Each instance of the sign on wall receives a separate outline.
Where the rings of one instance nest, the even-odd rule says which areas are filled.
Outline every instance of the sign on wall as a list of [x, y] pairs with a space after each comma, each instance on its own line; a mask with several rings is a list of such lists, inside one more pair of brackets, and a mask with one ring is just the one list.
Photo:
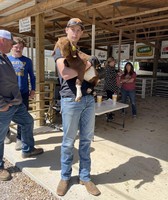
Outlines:
[[26, 32], [32, 31], [31, 30], [31, 17], [25, 17], [27, 18], [20, 19], [19, 22], [19, 33]]
[[[130, 44], [123, 44], [125, 45], [121, 45], [121, 49], [120, 58], [122, 60], [129, 59], [130, 55]], [[112, 56], [117, 60], [118, 59], [119, 49], [119, 45], [113, 45], [113, 47]]]
[[[150, 59], [154, 58], [154, 54], [155, 48], [149, 45], [147, 45], [143, 43], [136, 43], [136, 51], [135, 58], [138, 59]], [[150, 42], [153, 44], [155, 44], [155, 42]]]
[[164, 58], [168, 58], [168, 41], [162, 41], [161, 48], [161, 56], [159, 57]]
[[95, 56], [101, 61], [107, 60], [107, 46], [104, 46], [100, 48], [104, 49], [106, 50], [101, 50], [95, 49]]

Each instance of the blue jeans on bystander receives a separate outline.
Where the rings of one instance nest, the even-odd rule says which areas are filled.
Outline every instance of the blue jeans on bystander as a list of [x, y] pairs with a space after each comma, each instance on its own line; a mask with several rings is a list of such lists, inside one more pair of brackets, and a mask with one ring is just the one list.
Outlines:
[[6, 136], [11, 120], [21, 126], [22, 134], [23, 132], [22, 136], [21, 141], [22, 139], [22, 149], [23, 153], [27, 153], [32, 151], [34, 148], [34, 140], [33, 135], [34, 121], [31, 115], [28, 113], [26, 108], [24, 104], [23, 103], [19, 105], [14, 105], [10, 107], [9, 107], [8, 111], [2, 112], [1, 110], [0, 113], [0, 168], [4, 168], [3, 163], [4, 145], [4, 140]]
[[[22, 101], [25, 106], [26, 106], [26, 107], [28, 111], [29, 103], [29, 92], [25, 93], [20, 95], [22, 95]], [[18, 125], [17, 130], [17, 137], [16, 135], [17, 139], [21, 140], [21, 126]]]
[[136, 116], [137, 112], [136, 107], [135, 94], [135, 90], [132, 90], [128, 91], [130, 90], [126, 90], [122, 88], [121, 89], [122, 103], [126, 103], [127, 99], [128, 96], [129, 98], [131, 103], [132, 111], [132, 115], [135, 116]]

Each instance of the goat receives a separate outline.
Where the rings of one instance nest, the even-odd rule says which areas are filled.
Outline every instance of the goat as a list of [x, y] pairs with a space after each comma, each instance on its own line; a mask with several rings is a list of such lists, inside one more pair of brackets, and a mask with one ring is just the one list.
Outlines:
[[[86, 71], [86, 65], [87, 61], [94, 61], [95, 57], [94, 56], [90, 56], [78, 50], [76, 46], [69, 41], [67, 37], [63, 37], [59, 38], [55, 45], [53, 54], [54, 56], [56, 48], [59, 48], [63, 57], [65, 58], [64, 63], [66, 66], [71, 68], [77, 71], [78, 75], [76, 81], [76, 87], [77, 89], [75, 101], [79, 102], [82, 96], [81, 87], [83, 80], [83, 79], [91, 83], [93, 87], [97, 85], [99, 81], [98, 73], [93, 65], [89, 68]], [[91, 93], [92, 91], [92, 89], [91, 88], [86, 92]]]

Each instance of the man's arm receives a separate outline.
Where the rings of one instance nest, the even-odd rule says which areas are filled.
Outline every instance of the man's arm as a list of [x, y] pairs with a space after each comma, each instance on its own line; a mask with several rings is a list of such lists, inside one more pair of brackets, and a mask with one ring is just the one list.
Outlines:
[[73, 69], [65, 66], [64, 61], [66, 59], [62, 58], [60, 58], [56, 60], [57, 68], [61, 76], [64, 80], [68, 80], [73, 78], [77, 76], [78, 75], [76, 71]]
[[32, 61], [33, 60], [29, 59], [28, 66], [28, 71], [30, 79], [31, 89], [31, 90], [35, 90], [35, 75], [34, 74]]
[[30, 95], [29, 93], [30, 98], [34, 98], [35, 94], [35, 77], [34, 73], [33, 68], [32, 60], [29, 60], [30, 64], [29, 62], [28, 69], [28, 71], [30, 79], [31, 88]]
[[[56, 62], [57, 66], [57, 67], [61, 76], [64, 80], [68, 80], [73, 78], [77, 76], [78, 75], [77, 71], [76, 71], [73, 69], [69, 67], [66, 67], [64, 63], [65, 58], [64, 60], [64, 58], [59, 58], [59, 60], [58, 58]], [[90, 69], [91, 63], [89, 61], [87, 61], [85, 69], [86, 71], [89, 67]]]

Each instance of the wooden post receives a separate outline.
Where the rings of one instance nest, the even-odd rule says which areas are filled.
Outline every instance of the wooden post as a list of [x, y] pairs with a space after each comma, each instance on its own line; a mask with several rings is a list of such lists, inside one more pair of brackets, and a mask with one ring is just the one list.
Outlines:
[[134, 40], [133, 53], [133, 65], [135, 69], [134, 63], [135, 65], [135, 61], [136, 51], [136, 30], [135, 28]]
[[157, 76], [158, 63], [159, 57], [159, 40], [156, 40], [155, 49], [154, 59], [153, 68], [153, 78], [156, 78]]
[[144, 77], [142, 80], [142, 89], [141, 98], [145, 98], [146, 92], [146, 79]]
[[44, 125], [44, 101], [40, 101], [40, 100], [44, 100], [44, 84], [43, 84], [45, 80], [44, 73], [44, 20], [44, 15], [42, 14], [35, 16], [35, 36], [36, 54], [36, 93], [37, 91], [36, 98], [36, 102], [37, 100], [36, 107], [37, 111], [36, 116], [37, 119], [36, 124], [38, 126]]
[[31, 58], [33, 65], [34, 63], [34, 58], [33, 45], [33, 37], [30, 37], [30, 41], [31, 51]]
[[27, 55], [25, 56], [29, 57], [29, 48], [30, 46], [29, 41], [29, 37], [26, 38], [27, 46], [26, 44], [27, 50]]
[[92, 44], [91, 55], [95, 55], [95, 13], [94, 11], [93, 17], [92, 30]]
[[107, 54], [107, 58], [112, 56], [112, 49], [111, 45], [108, 45]]
[[118, 53], [118, 70], [120, 70], [120, 66], [121, 54], [121, 50], [122, 36], [122, 29], [120, 29], [119, 36], [119, 40]]

